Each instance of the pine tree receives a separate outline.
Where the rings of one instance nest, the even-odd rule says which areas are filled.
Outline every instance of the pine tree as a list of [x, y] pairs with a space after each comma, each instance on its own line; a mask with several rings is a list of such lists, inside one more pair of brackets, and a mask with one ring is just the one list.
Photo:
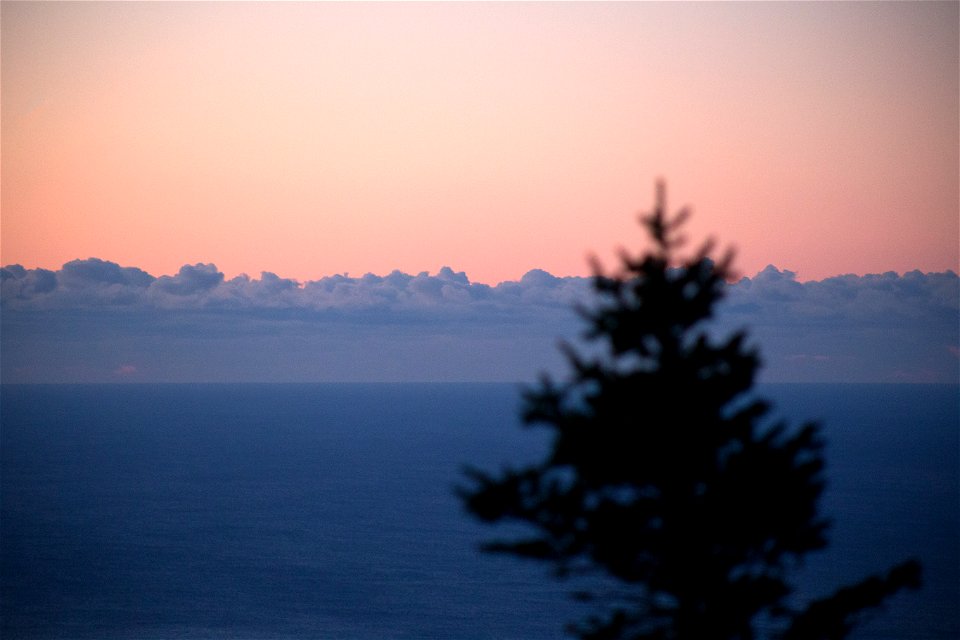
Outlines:
[[759, 619], [789, 639], [845, 638], [863, 608], [876, 605], [904, 586], [919, 586], [919, 565], [913, 560], [795, 612], [787, 607], [790, 574], [806, 553], [825, 547], [827, 522], [818, 510], [824, 483], [823, 443], [816, 423], [791, 429], [784, 423], [766, 424], [767, 403], [750, 395], [760, 358], [741, 332], [720, 340], [709, 332], [709, 321], [730, 275], [730, 254], [715, 263], [709, 242], [691, 258], [680, 259], [678, 229], [688, 216], [685, 210], [668, 219], [663, 186], [659, 184], [654, 211], [640, 220], [652, 239], [652, 249], [638, 256], [622, 255], [622, 272], [611, 276], [598, 270], [593, 282], [598, 303], [580, 311], [589, 325], [585, 338], [606, 347], [587, 356], [566, 344], [572, 378], [561, 385], [548, 378], [525, 394], [524, 423], [550, 428], [553, 448], [539, 465], [503, 471], [497, 478], [474, 468], [467, 471], [473, 485], [460, 491], [469, 511], [482, 520], [524, 522], [531, 533], [527, 538], [489, 543], [486, 549], [549, 562], [560, 577], [598, 575], [613, 579], [617, 590], [591, 589], [578, 595], [596, 602], [599, 613], [570, 627], [583, 639], [755, 639]]

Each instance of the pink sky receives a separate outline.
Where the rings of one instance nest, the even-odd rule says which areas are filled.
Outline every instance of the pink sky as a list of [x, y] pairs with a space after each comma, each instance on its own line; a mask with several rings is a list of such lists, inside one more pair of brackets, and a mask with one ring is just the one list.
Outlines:
[[958, 3], [534, 3], [530, 4], [132, 3], [22, 3], [2, 2], [2, 263], [54, 269], [70, 259], [98, 257], [159, 274], [174, 273], [184, 263], [213, 262], [229, 276], [266, 270], [305, 281], [337, 273], [435, 272], [443, 264], [466, 272], [474, 281], [497, 283], [538, 267], [559, 275], [587, 274], [589, 252], [611, 261], [615, 248], [640, 242], [634, 214], [651, 204], [655, 178], [667, 179], [673, 204], [693, 204], [692, 237], [714, 236], [738, 249], [738, 271], [751, 276], [769, 263], [797, 272], [803, 281], [844, 273], [958, 270], [958, 112]]

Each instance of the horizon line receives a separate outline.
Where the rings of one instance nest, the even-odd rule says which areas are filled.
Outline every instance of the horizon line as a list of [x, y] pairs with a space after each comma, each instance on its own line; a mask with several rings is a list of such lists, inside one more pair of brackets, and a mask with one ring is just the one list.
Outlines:
[[[413, 278], [420, 277], [435, 278], [445, 276], [461, 277], [466, 279], [468, 284], [496, 287], [502, 284], [521, 282], [525, 278], [533, 274], [544, 274], [552, 278], [564, 280], [589, 280], [596, 276], [596, 272], [589, 275], [559, 275], [538, 267], [531, 267], [517, 278], [501, 280], [495, 283], [473, 280], [465, 270], [458, 270], [446, 264], [439, 267], [436, 271], [422, 270], [414, 273], [395, 268], [384, 274], [366, 271], [361, 275], [351, 275], [349, 271], [331, 273], [310, 279], [289, 278], [269, 269], [261, 269], [258, 278], [244, 271], [229, 275], [220, 269], [215, 262], [184, 262], [176, 273], [164, 273], [156, 275], [137, 265], [125, 265], [112, 260], [91, 256], [86, 258], [74, 258], [53, 269], [41, 266], [27, 267], [18, 262], [0, 265], [0, 269], [5, 270], [19, 268], [29, 271], [61, 272], [69, 265], [76, 263], [94, 263], [117, 266], [121, 269], [134, 269], [154, 279], [175, 277], [186, 267], [194, 268], [201, 267], [214, 269], [223, 276], [223, 281], [228, 282], [239, 279], [243, 280], [260, 281], [267, 274], [295, 283], [300, 289], [308, 283], [340, 278], [351, 281], [358, 281], [368, 277], [385, 278], [395, 275]], [[752, 279], [771, 269], [781, 274], [789, 274], [792, 280], [800, 283], [819, 282], [836, 278], [855, 277], [885, 276], [891, 274], [901, 277], [911, 273], [929, 274], [950, 274], [957, 275], [958, 271], [950, 268], [939, 271], [927, 271], [917, 268], [901, 272], [893, 269], [880, 272], [875, 271], [858, 273], [854, 272], [839, 273], [818, 279], [814, 278], [804, 279], [794, 270], [769, 263], [764, 267], [756, 271], [753, 275], [746, 275], [742, 272], [736, 271], [730, 282], [736, 282], [745, 278]], [[604, 271], [605, 276], [617, 271]]]

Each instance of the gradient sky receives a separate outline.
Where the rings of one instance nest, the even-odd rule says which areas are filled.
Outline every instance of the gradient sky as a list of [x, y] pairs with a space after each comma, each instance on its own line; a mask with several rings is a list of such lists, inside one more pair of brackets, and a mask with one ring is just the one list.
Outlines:
[[531, 4], [133, 3], [24, 3], [2, 2], [2, 263], [54, 269], [74, 258], [97, 257], [167, 275], [186, 263], [213, 262], [229, 277], [266, 270], [303, 281], [335, 273], [435, 272], [445, 264], [492, 285], [538, 267], [562, 276], [588, 273], [587, 252], [606, 258], [618, 247], [640, 241], [634, 214], [650, 205], [656, 177], [668, 179], [672, 204], [693, 204], [692, 237], [711, 235], [738, 248], [738, 270], [751, 275], [770, 263], [797, 272], [800, 281], [848, 273], [958, 270], [958, 94], [958, 3], [535, 3]]

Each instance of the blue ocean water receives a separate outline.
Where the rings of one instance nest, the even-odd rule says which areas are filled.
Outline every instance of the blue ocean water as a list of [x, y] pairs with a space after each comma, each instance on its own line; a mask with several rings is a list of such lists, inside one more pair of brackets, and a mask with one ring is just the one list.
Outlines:
[[[495, 532], [467, 518], [453, 492], [465, 463], [494, 470], [504, 463], [538, 459], [546, 447], [545, 433], [518, 428], [519, 388], [513, 385], [189, 385], [1, 386], [0, 408], [0, 634], [5, 639], [302, 638], [359, 640], [415, 638], [544, 640], [565, 637], [562, 625], [582, 612], [567, 596], [568, 585], [550, 580], [544, 566], [478, 553], [477, 544]], [[870, 617], [854, 638], [919, 640], [960, 637], [960, 393], [955, 385], [771, 385], [760, 390], [788, 420], [823, 419], [830, 483], [822, 506], [834, 519], [829, 549], [810, 558], [799, 582], [802, 590], [819, 596], [915, 554], [924, 562], [925, 589], [897, 596], [884, 611]]]

